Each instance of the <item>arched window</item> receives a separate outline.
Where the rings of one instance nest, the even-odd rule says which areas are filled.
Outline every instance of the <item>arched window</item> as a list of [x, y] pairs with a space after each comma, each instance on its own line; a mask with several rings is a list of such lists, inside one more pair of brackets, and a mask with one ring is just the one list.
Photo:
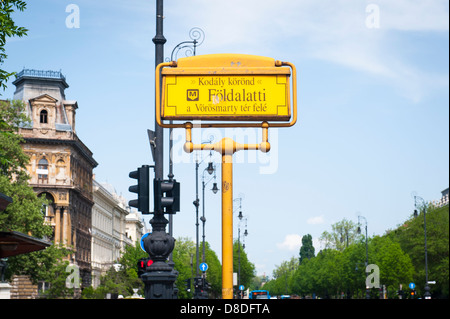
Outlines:
[[37, 171], [38, 177], [38, 182], [41, 183], [48, 183], [48, 161], [44, 158], [42, 158], [38, 163], [38, 167]]
[[53, 205], [55, 201], [52, 195], [48, 193], [42, 193], [38, 196], [40, 196], [44, 195], [46, 200], [48, 201], [48, 204], [43, 206], [42, 208], [42, 212], [47, 219], [50, 219], [54, 217], [54, 207]]
[[52, 226], [53, 230], [53, 232], [50, 238], [48, 239], [54, 240], [54, 235], [56, 223], [55, 216], [55, 204], [54, 206], [55, 201], [53, 196], [49, 193], [45, 192], [40, 194], [39, 193], [39, 197], [44, 196], [47, 201], [47, 204], [43, 206], [41, 211], [44, 217], [44, 220], [46, 224]]
[[40, 123], [47, 124], [48, 122], [48, 114], [47, 109], [46, 111], [45, 109], [40, 112]]

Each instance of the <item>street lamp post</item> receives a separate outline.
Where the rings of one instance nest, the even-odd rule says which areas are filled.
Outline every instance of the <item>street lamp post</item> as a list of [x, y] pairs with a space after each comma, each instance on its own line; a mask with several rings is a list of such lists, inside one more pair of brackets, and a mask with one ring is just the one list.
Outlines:
[[[206, 256], [205, 249], [206, 245], [205, 234], [205, 224], [206, 220], [205, 215], [205, 187], [213, 178], [214, 180], [213, 186], [211, 190], [215, 195], [219, 191], [216, 180], [216, 169], [215, 164], [214, 166], [212, 162], [208, 162], [208, 167], [203, 170], [202, 177], [202, 197], [203, 203], [202, 212], [202, 216], [200, 219], [202, 222], [203, 233], [202, 236], [202, 262], [205, 263], [205, 254]], [[206, 278], [206, 274], [203, 270], [202, 276], [203, 292], [204, 297], [207, 298], [208, 293], [207, 292]], [[205, 171], [210, 175], [214, 172], [214, 176], [209, 179], [209, 180], [205, 182]]]
[[[200, 266], [199, 259], [199, 208], [200, 202], [198, 192], [198, 177], [199, 167], [203, 160], [203, 158], [199, 163], [198, 157], [197, 157], [195, 169], [196, 171], [196, 198], [193, 203], [196, 208], [196, 269], [196, 275], [195, 282], [199, 283], [199, 278], [201, 278], [199, 272], [199, 264]], [[201, 218], [203, 225], [203, 261], [204, 263], [205, 243], [205, 222], [206, 222], [204, 206], [204, 189], [207, 183], [205, 183], [204, 178], [204, 174], [202, 179], [203, 197], [203, 215]], [[215, 168], [211, 162], [211, 158], [212, 154], [210, 152], [210, 161], [207, 168], [204, 169], [203, 174], [206, 170], [210, 175], [215, 172]], [[194, 289], [194, 300], [202, 297], [199, 289]], [[215, 190], [213, 186], [213, 192], [217, 193], [218, 189], [217, 187], [217, 183], [214, 182]]]
[[[216, 181], [216, 169], [215, 164], [214, 166], [212, 162], [208, 162], [208, 167], [203, 170], [202, 177], [202, 199], [203, 203], [202, 212], [202, 216], [200, 219], [202, 222], [203, 226], [202, 243], [203, 241], [202, 262], [205, 262], [205, 224], [206, 220], [205, 215], [205, 188], [208, 183], [213, 179]], [[205, 177], [204, 173], [207, 172], [210, 176], [213, 172], [215, 174], [212, 178], [205, 182]], [[212, 191], [215, 195], [218, 191], [217, 182], [215, 182], [214, 181]]]
[[[367, 270], [368, 262], [368, 242], [367, 223], [367, 219], [363, 216], [358, 215], [358, 224], [357, 233], [359, 234], [361, 233], [360, 222], [360, 218], [365, 220], [365, 239], [366, 257], [365, 266], [366, 278], [368, 274]], [[366, 285], [366, 299], [370, 299], [370, 296], [368, 287]]]
[[[179, 51], [184, 50], [187, 57], [191, 53], [194, 57], [196, 54], [196, 48], [202, 44], [204, 40], [205, 35], [202, 29], [198, 28], [192, 28], [189, 33], [190, 41], [184, 41], [175, 46], [172, 51], [170, 59], [172, 61], [176, 60], [178, 55]], [[169, 159], [169, 172], [168, 176], [170, 181], [172, 181], [174, 176], [173, 171], [173, 128], [169, 128], [169, 150], [170, 154]], [[172, 237], [173, 233], [173, 217], [171, 213], [169, 216], [169, 233]], [[172, 120], [168, 122], [171, 124], [174, 122]], [[172, 259], [172, 255], [170, 255], [170, 259]]]
[[425, 284], [424, 291], [425, 289], [424, 298], [427, 299], [431, 299], [430, 288], [429, 289], [428, 277], [427, 246], [427, 240], [426, 219], [426, 204], [422, 197], [416, 196], [414, 196], [415, 206], [416, 209], [414, 211], [414, 217], [418, 216], [417, 206], [417, 201], [421, 201], [423, 209], [424, 221], [424, 233], [425, 253]]
[[[238, 228], [238, 299], [242, 299], [242, 293], [244, 293], [240, 290], [241, 282], [241, 242], [240, 244], [241, 222], [243, 218], [246, 222], [248, 218], [244, 218], [243, 214], [242, 213], [242, 197], [241, 197], [234, 200], [239, 200], [239, 210], [238, 217], [239, 221]], [[248, 235], [247, 229], [247, 225], [246, 223], [246, 228], [244, 233], [244, 237]], [[243, 244], [243, 248], [245, 248], [245, 244]]]

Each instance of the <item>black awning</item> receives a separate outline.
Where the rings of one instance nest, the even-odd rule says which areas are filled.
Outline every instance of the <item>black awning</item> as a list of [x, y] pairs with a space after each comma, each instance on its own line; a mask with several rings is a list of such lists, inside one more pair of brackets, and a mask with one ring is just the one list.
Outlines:
[[5, 258], [13, 256], [27, 253], [44, 249], [52, 244], [51, 242], [35, 238], [19, 232], [15, 231], [8, 232], [0, 232], [0, 258]]
[[9, 197], [0, 192], [0, 212], [6, 209], [7, 206], [12, 203], [13, 199]]

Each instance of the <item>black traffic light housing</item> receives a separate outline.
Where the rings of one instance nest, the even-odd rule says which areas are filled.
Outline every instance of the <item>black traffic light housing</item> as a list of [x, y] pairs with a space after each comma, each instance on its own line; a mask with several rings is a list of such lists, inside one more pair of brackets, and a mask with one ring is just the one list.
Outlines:
[[150, 212], [149, 201], [150, 203], [150, 194], [149, 171], [150, 165], [144, 165], [135, 171], [130, 172], [129, 175], [130, 178], [137, 179], [137, 185], [129, 186], [129, 191], [138, 194], [138, 198], [134, 200], [129, 200], [129, 206], [135, 207], [144, 214], [149, 214]]
[[138, 275], [139, 279], [146, 271], [147, 273], [147, 268], [151, 266], [153, 264], [153, 260], [149, 258], [141, 258], [137, 263], [138, 271]]
[[185, 290], [189, 292], [190, 292], [191, 288], [191, 278], [189, 278], [185, 280]]
[[174, 214], [180, 211], [180, 183], [175, 180], [170, 181], [168, 180], [154, 179], [154, 213], [161, 213]]

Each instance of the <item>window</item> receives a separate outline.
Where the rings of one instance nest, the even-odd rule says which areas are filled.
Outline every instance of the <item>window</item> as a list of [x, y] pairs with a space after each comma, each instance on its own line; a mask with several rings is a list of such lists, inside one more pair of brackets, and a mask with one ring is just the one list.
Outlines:
[[47, 110], [42, 110], [40, 113], [40, 123], [47, 124], [48, 122], [48, 114]]
[[38, 182], [41, 183], [48, 183], [48, 161], [44, 158], [42, 158], [38, 163], [38, 167], [37, 171], [38, 177]]

